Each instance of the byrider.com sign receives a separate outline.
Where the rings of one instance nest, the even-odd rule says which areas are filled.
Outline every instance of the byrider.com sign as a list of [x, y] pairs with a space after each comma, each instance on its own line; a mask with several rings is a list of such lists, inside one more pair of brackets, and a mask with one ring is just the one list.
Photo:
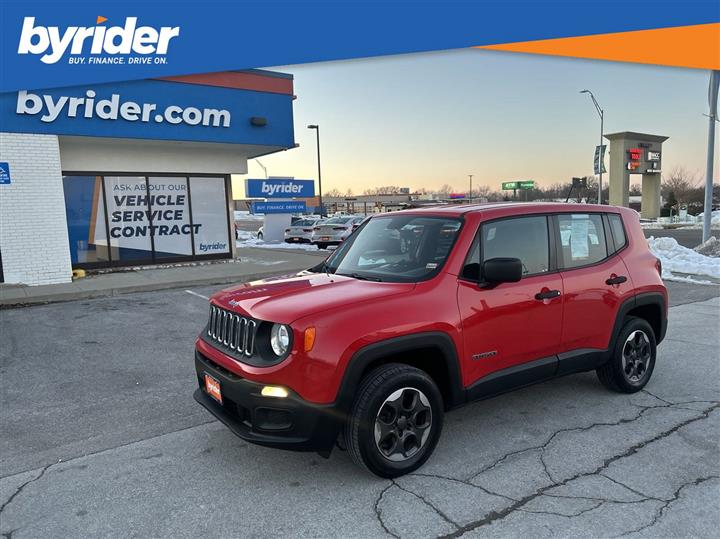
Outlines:
[[138, 17], [127, 17], [122, 26], [110, 26], [106, 17], [98, 16], [94, 27], [71, 26], [62, 29], [57, 26], [44, 26], [36, 23], [36, 17], [24, 17], [17, 52], [21, 55], [36, 55], [44, 64], [54, 64], [61, 60], [69, 64], [166, 64], [166, 56], [171, 40], [180, 36], [180, 26], [164, 27], [138, 26]]
[[287, 199], [296, 198], [307, 198], [315, 196], [314, 185], [314, 180], [295, 179], [283, 178], [270, 178], [266, 179], [246, 179], [246, 198], [283, 198]]
[[[0, 94], [0, 121], [4, 131], [26, 133], [212, 142], [260, 145], [288, 148], [294, 146], [291, 95], [157, 80], [144, 80], [90, 86], [35, 90], [24, 90]], [[267, 125], [260, 127], [252, 126], [249, 119], [256, 116], [267, 118]]]

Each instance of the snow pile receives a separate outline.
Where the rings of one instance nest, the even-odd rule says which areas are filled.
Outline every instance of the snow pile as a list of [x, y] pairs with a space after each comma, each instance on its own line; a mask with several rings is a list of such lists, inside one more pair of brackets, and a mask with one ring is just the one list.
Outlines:
[[268, 242], [262, 239], [257, 239], [257, 233], [245, 231], [238, 231], [238, 236], [236, 244], [237, 248], [250, 247], [270, 249], [288, 249], [310, 251], [319, 251], [318, 247], [314, 245], [306, 243], [302, 243]]
[[[711, 212], [711, 228], [720, 228], [720, 210], [716, 210]], [[703, 222], [704, 218], [704, 212], [697, 215], [696, 222], [702, 227]]]
[[[663, 271], [662, 279], [692, 282], [700, 284], [712, 284], [711, 281], [698, 279], [694, 277], [709, 277], [720, 280], [720, 258], [713, 258], [699, 253], [691, 249], [679, 245], [674, 238], [666, 237], [655, 238], [651, 237], [647, 239], [651, 252], [661, 260]], [[691, 275], [687, 277], [674, 275], [673, 272]]]
[[695, 251], [703, 255], [711, 257], [716, 258], [720, 257], [720, 240], [713, 236], [710, 236], [708, 240], [700, 245], [694, 248]]
[[236, 210], [234, 212], [234, 221], [264, 221], [264, 215], [251, 214], [248, 211]]

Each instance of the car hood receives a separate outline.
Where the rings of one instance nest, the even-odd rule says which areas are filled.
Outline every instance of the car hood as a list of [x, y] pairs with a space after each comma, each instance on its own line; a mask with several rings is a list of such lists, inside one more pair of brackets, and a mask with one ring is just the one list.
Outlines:
[[372, 300], [409, 292], [415, 287], [415, 283], [391, 283], [364, 281], [349, 277], [322, 273], [303, 272], [296, 275], [254, 281], [225, 289], [212, 296], [211, 301], [215, 304], [229, 310], [241, 312], [257, 319], [283, 323], [290, 323], [304, 316], [326, 310], [344, 308], [353, 303]]

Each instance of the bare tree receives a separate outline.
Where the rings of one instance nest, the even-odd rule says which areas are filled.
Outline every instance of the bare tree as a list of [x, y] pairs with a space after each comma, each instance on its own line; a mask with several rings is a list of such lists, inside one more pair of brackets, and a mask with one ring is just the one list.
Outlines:
[[380, 186], [382, 187], [370, 188], [364, 190], [363, 194], [368, 195], [395, 194], [399, 194], [401, 188], [398, 186]]
[[343, 193], [338, 189], [334, 188], [327, 191], [325, 191], [324, 196], [329, 197], [343, 197]]
[[678, 204], [685, 204], [689, 202], [698, 186], [698, 177], [697, 172], [691, 172], [684, 168], [677, 166], [667, 175], [663, 176], [661, 190], [662, 194], [668, 199], [672, 192]]

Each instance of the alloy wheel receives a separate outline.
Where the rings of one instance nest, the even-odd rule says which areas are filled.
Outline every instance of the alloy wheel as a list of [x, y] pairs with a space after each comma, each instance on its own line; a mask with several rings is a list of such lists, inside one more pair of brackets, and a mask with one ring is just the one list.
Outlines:
[[641, 330], [635, 330], [628, 336], [623, 347], [622, 354], [622, 365], [624, 376], [629, 383], [636, 385], [640, 383], [646, 375], [652, 359], [652, 352], [649, 337]]
[[425, 394], [417, 388], [405, 387], [395, 391], [389, 396], [385, 400], [378, 410], [374, 427], [374, 435], [376, 447], [385, 458], [391, 461], [398, 462], [404, 461], [416, 455], [428, 440], [432, 426], [432, 409], [429, 401]]

